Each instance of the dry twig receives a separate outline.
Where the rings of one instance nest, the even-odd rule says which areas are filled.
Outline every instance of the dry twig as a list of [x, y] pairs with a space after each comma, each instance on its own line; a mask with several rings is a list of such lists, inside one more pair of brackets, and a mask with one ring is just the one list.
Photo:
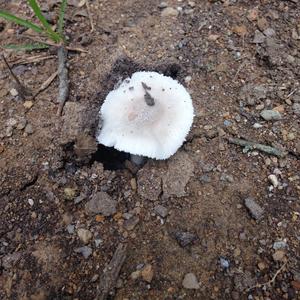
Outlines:
[[94, 30], [94, 25], [91, 13], [90, 7], [89, 0], [86, 0], [85, 4], [86, 2], [86, 4], [88, 16], [90, 21], [91, 31], [92, 33]]
[[104, 271], [100, 279], [100, 283], [98, 291], [96, 298], [96, 300], [103, 300], [107, 299], [108, 296], [110, 291], [115, 288], [116, 282], [118, 278], [121, 269], [125, 261], [127, 254], [127, 245], [120, 242], [109, 264]]
[[59, 107], [58, 105], [57, 115], [60, 116], [62, 112], [63, 108], [68, 96], [69, 92], [69, 88], [68, 71], [66, 64], [67, 60], [67, 51], [64, 47], [63, 44], [58, 50], [58, 66], [59, 86], [59, 92], [58, 99]]
[[33, 98], [34, 98], [38, 95], [43, 91], [48, 88], [53, 81], [56, 77], [58, 75], [58, 71], [55, 71], [40, 87], [36, 93], [34, 94]]
[[276, 272], [272, 278], [268, 281], [264, 283], [253, 285], [255, 286], [250, 287], [245, 291], [248, 292], [253, 289], [258, 288], [264, 287], [267, 286], [271, 286], [275, 281], [277, 277], [284, 268], [286, 266], [287, 262], [287, 260]]
[[11, 62], [9, 63], [13, 66], [17, 65], [21, 65], [35, 63], [50, 59], [54, 58], [57, 56], [55, 55], [51, 55], [47, 56], [41, 55], [37, 55], [39, 56], [34, 56], [23, 59], [19, 59], [13, 62]]
[[229, 143], [235, 144], [246, 148], [248, 150], [253, 150], [255, 149], [266, 153], [272, 155], [279, 157], [283, 157], [286, 156], [286, 153], [276, 148], [266, 145], [258, 143], [245, 140], [237, 138], [228, 138]]
[[31, 92], [22, 84], [18, 78], [14, 73], [6, 59], [4, 55], [2, 55], [2, 58], [5, 64], [11, 75], [15, 81], [16, 84], [16, 88], [18, 92], [22, 99], [24, 99], [28, 96], [31, 96]]

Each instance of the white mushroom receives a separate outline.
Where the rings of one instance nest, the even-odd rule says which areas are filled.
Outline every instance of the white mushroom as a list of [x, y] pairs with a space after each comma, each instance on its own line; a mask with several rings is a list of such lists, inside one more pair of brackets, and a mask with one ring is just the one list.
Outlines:
[[183, 143], [192, 125], [194, 113], [191, 97], [184, 87], [174, 79], [155, 72], [135, 72], [132, 77], [124, 80], [119, 87], [108, 94], [101, 108], [100, 112], [103, 123], [101, 130], [97, 138], [98, 142], [106, 146], [116, 148], [117, 150], [124, 151], [137, 156], [143, 156], [156, 159], [166, 159], [173, 155]]

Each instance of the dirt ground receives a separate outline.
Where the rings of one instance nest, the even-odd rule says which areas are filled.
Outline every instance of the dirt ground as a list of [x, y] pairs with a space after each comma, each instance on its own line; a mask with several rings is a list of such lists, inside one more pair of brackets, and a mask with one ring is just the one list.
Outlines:
[[[80, 47], [88, 52], [69, 51], [70, 94], [61, 117], [56, 116], [58, 84], [57, 79], [35, 98], [22, 99], [15, 89], [15, 84], [2, 60], [0, 67], [0, 299], [95, 299], [100, 281], [119, 243], [127, 244], [127, 256], [109, 299], [123, 299], [300, 299], [300, 87], [300, 2], [296, 0], [239, 0], [205, 1], [169, 0], [165, 1], [111, 0], [89, 1], [91, 19], [84, 1], [68, 1], [65, 31], [70, 47]], [[139, 169], [129, 161], [129, 155], [96, 145], [94, 139], [98, 125], [98, 112], [105, 97], [117, 82], [139, 70], [156, 70], [176, 79], [188, 89], [192, 96], [195, 112], [193, 127], [185, 143], [174, 156], [165, 161], [149, 160]], [[51, 49], [23, 52], [1, 49], [3, 53], [22, 83], [34, 92], [57, 70], [56, 49]], [[28, 42], [29, 31], [0, 19], [0, 46]], [[229, 138], [239, 138], [274, 147], [280, 151], [277, 156], [227, 142]], [[33, 15], [25, 1], [0, 1], [1, 8], [32, 19]], [[58, 1], [40, 1], [48, 20], [55, 24], [57, 19]], [[91, 33], [91, 21], [95, 29]]]

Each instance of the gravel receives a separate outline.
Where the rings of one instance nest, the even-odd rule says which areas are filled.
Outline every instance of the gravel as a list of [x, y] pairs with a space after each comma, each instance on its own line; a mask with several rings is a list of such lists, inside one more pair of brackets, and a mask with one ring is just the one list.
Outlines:
[[194, 169], [194, 165], [189, 156], [186, 152], [180, 151], [175, 154], [168, 162], [168, 170], [166, 174], [162, 177], [163, 185], [163, 192], [165, 197], [169, 197], [173, 195], [177, 197], [181, 197], [186, 195], [185, 188], [190, 178], [193, 174]]
[[183, 287], [187, 289], [199, 289], [200, 287], [200, 285], [194, 273], [187, 273], [184, 277], [184, 278], [182, 282]]
[[185, 247], [191, 244], [195, 241], [197, 240], [197, 236], [195, 234], [188, 232], [179, 231], [175, 233], [175, 238], [179, 245], [184, 248]]
[[260, 115], [264, 120], [269, 121], [273, 120], [274, 121], [281, 120], [282, 118], [281, 114], [277, 111], [273, 110], [263, 110], [260, 114]]
[[92, 199], [86, 203], [85, 207], [85, 211], [89, 214], [92, 215], [97, 214], [101, 214], [104, 216], [110, 216], [116, 213], [116, 211], [117, 201], [113, 200], [106, 192], [97, 192], [96, 194], [92, 195]]
[[92, 238], [93, 237], [92, 232], [86, 229], [80, 228], [77, 232], [78, 236], [80, 239], [84, 244], [88, 244], [89, 242]]
[[249, 197], [244, 200], [244, 203], [246, 207], [249, 211], [252, 217], [256, 220], [260, 220], [263, 216], [264, 211], [261, 207], [254, 199]]
[[124, 221], [124, 228], [129, 231], [133, 230], [135, 227], [139, 222], [139, 217], [135, 216], [133, 216], [133, 217], [129, 219]]
[[224, 270], [229, 268], [230, 267], [230, 263], [229, 260], [225, 259], [227, 258], [220, 257], [219, 262], [222, 269], [224, 269]]
[[163, 18], [168, 17], [174, 17], [178, 16], [179, 12], [175, 8], [169, 7], [167, 7], [163, 9], [161, 13], [161, 17]]
[[82, 246], [84, 247], [80, 247], [73, 250], [77, 253], [78, 253], [82, 254], [86, 260], [92, 253], [92, 248], [91, 248], [87, 246]]
[[274, 241], [273, 248], [275, 250], [283, 249], [287, 248], [287, 243], [284, 241], [276, 241], [275, 243]]
[[156, 205], [154, 208], [155, 213], [163, 218], [165, 218], [168, 214], [168, 209], [165, 207], [161, 205]]

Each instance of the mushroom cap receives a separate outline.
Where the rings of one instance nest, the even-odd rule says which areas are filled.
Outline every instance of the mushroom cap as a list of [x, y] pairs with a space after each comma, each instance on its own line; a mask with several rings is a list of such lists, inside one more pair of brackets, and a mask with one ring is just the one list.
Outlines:
[[175, 80], [171, 78], [155, 72], [136, 72], [129, 78], [125, 79], [117, 89], [111, 91], [107, 96], [101, 108], [100, 113], [103, 123], [101, 130], [97, 138], [98, 142], [107, 146], [136, 155], [144, 156], [156, 159], [166, 159], [173, 155], [183, 143], [192, 125], [194, 113], [191, 97], [185, 88]]

